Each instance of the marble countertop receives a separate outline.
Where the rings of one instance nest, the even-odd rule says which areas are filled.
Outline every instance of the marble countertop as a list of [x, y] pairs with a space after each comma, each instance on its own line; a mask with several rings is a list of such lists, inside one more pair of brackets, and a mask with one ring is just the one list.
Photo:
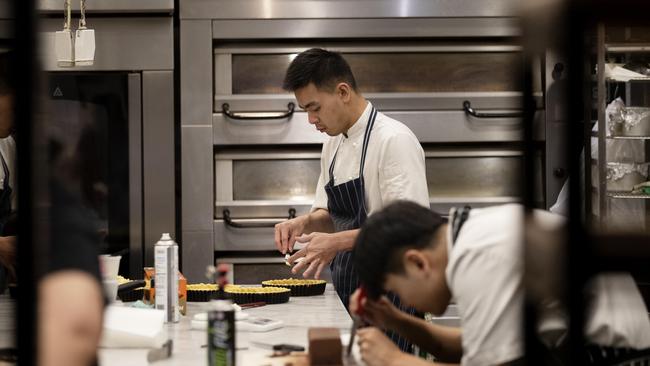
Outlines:
[[[251, 316], [268, 318], [284, 321], [284, 327], [271, 331], [258, 333], [238, 331], [236, 335], [236, 345], [237, 349], [236, 360], [237, 365], [249, 366], [270, 364], [267, 356], [273, 352], [269, 349], [258, 344], [268, 344], [289, 343], [307, 347], [307, 332], [310, 327], [334, 327], [340, 329], [342, 335], [349, 334], [353, 322], [338, 297], [331, 284], [328, 284], [324, 295], [308, 297], [291, 297], [288, 303], [271, 305], [243, 310]], [[158, 366], [203, 365], [207, 364], [207, 334], [205, 330], [191, 330], [191, 319], [194, 314], [206, 311], [207, 303], [188, 303], [188, 315], [182, 317], [179, 323], [166, 325], [169, 338], [173, 340], [173, 352], [171, 358], [151, 363]], [[100, 366], [114, 366], [148, 365], [147, 358], [148, 349], [100, 349], [98, 353]]]
[[0, 295], [0, 348], [15, 348], [15, 330], [16, 332], [15, 324], [16, 316], [15, 300], [11, 299], [7, 290], [4, 294]]

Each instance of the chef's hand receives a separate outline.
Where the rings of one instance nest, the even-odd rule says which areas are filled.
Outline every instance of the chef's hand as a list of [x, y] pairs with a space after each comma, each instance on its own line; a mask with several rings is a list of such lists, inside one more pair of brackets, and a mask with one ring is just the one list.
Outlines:
[[275, 227], [275, 244], [277, 249], [283, 254], [293, 251], [293, 247], [297, 237], [301, 236], [303, 233], [308, 219], [308, 215], [304, 215], [276, 224]]
[[8, 278], [10, 282], [15, 282], [16, 278], [16, 274], [15, 270], [16, 264], [16, 236], [8, 236], [4, 237], [0, 237], [0, 265], [4, 266], [7, 270], [8, 274]]
[[303, 235], [296, 240], [300, 243], [307, 243], [307, 245], [290, 257], [287, 261], [292, 265], [298, 258], [305, 257], [293, 266], [292, 271], [295, 274], [303, 270], [303, 278], [313, 277], [318, 280], [322, 271], [334, 258], [338, 251], [336, 234], [332, 234], [316, 232], [308, 235]]
[[[400, 321], [401, 311], [393, 305], [393, 303], [384, 296], [382, 296], [377, 300], [372, 300], [367, 297], [363, 299], [362, 304], [364, 311], [363, 319], [367, 322], [376, 327], [395, 330], [396, 328], [395, 324]], [[358, 288], [350, 297], [349, 309], [352, 314], [356, 314], [358, 310], [358, 299], [360, 292]]]
[[358, 344], [362, 360], [369, 366], [382, 366], [390, 364], [399, 364], [398, 360], [404, 355], [390, 339], [379, 329], [375, 327], [365, 327], [357, 330]]

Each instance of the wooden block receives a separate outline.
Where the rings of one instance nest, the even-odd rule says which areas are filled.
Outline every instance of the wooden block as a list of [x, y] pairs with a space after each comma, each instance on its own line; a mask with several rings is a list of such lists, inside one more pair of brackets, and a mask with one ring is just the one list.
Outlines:
[[318, 328], [311, 328], [308, 330], [309, 348], [309, 352], [310, 362], [312, 366], [338, 365], [342, 365], [342, 348], [339, 329], [335, 328], [330, 328], [320, 327]]

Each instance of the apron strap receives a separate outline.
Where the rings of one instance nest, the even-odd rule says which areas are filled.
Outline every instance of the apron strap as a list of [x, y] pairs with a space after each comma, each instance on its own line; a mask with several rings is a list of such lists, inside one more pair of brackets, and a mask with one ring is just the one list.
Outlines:
[[[365, 164], [365, 160], [367, 149], [367, 143], [369, 139], [372, 128], [377, 114], [377, 110], [373, 107], [370, 114], [367, 126], [365, 131], [363, 143], [362, 154], [360, 165], [360, 171], [359, 176], [363, 181], [363, 169]], [[337, 147], [333, 158], [329, 168], [329, 180], [333, 183], [333, 178], [334, 168], [339, 148], [341, 144], [342, 138]]]
[[365, 133], [363, 143], [362, 153], [360, 165], [359, 177], [363, 180], [363, 173], [367, 152], [368, 147], [368, 143], [377, 114], [377, 110], [373, 106], [370, 116], [369, 121]]
[[468, 218], [471, 207], [469, 206], [463, 206], [462, 210], [454, 209], [454, 212], [452, 214], [451, 226], [452, 232], [452, 248], [455, 244], [457, 238], [462, 227]]
[[4, 179], [2, 189], [5, 190], [9, 186], [10, 172], [7, 164], [2, 153], [0, 151], [0, 159], [1, 161], [4, 174]]

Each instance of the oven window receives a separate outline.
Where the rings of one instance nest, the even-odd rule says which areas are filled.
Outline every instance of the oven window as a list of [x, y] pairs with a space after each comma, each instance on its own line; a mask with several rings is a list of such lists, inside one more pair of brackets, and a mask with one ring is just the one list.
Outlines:
[[316, 159], [291, 159], [281, 160], [245, 160], [233, 161], [233, 200], [313, 200], [320, 171], [320, 161]]
[[[522, 54], [515, 52], [462, 52], [450, 53], [444, 52], [414, 53], [343, 53], [350, 65], [361, 90], [368, 93], [445, 92], [490, 92], [521, 91], [520, 82], [518, 76], [523, 66]], [[232, 59], [232, 94], [271, 94], [286, 93], [281, 87], [285, 71], [295, 55], [291, 54], [233, 54]]]
[[430, 197], [515, 197], [521, 194], [520, 174], [523, 168], [523, 162], [521, 157], [452, 157], [426, 158], [426, 170], [429, 193]]

